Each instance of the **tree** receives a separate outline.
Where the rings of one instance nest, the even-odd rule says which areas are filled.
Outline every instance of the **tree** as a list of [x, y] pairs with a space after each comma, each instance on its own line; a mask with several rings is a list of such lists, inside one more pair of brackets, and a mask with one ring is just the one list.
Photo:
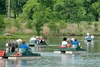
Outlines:
[[83, 1], [81, 0], [62, 0], [64, 1], [57, 2], [54, 6], [54, 10], [56, 14], [56, 18], [57, 17], [62, 20], [65, 20], [66, 22], [70, 21], [68, 22], [76, 22], [74, 21], [78, 22], [76, 21], [81, 21], [84, 16], [85, 12], [83, 6], [82, 5]]
[[3, 18], [2, 14], [1, 16], [0, 14], [0, 31], [1, 31], [5, 28], [5, 24]]
[[5, 15], [6, 15], [6, 11], [7, 13], [6, 8], [6, 0], [0, 0], [0, 14]]
[[11, 16], [11, 12], [10, 8], [11, 0], [8, 0], [8, 18], [12, 17]]
[[54, 22], [50, 22], [48, 25], [50, 29], [52, 31], [51, 34], [52, 32], [55, 36], [58, 30], [58, 27], [56, 23]]
[[37, 0], [37, 2], [39, 2], [42, 6], [46, 6], [48, 8], [49, 6], [51, 10], [52, 9], [54, 4], [56, 1], [57, 0]]
[[99, 21], [100, 9], [100, 1], [93, 3], [92, 6], [92, 12], [95, 17], [95, 21]]
[[28, 0], [28, 1], [23, 8], [23, 10], [22, 14], [18, 17], [24, 19], [28, 19], [33, 20], [33, 18], [32, 17], [35, 11], [38, 11], [39, 5], [39, 3], [37, 3], [37, 0]]
[[21, 13], [22, 13], [23, 6], [25, 5], [28, 0], [11, 0], [11, 10], [12, 10], [14, 14], [14, 18], [15, 18]]
[[100, 7], [100, 0], [84, 0], [83, 4], [83, 8], [84, 7], [86, 12], [85, 17], [91, 21], [96, 20], [94, 21], [99, 21], [100, 8], [99, 5]]

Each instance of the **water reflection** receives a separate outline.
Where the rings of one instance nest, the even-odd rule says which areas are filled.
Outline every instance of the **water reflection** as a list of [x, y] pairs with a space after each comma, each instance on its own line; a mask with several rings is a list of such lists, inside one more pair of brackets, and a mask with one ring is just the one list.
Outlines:
[[47, 53], [42, 53], [42, 58], [41, 59], [29, 60], [15, 60], [1, 59], [0, 62], [0, 67], [41, 67], [39, 66], [44, 67], [99, 67], [100, 66], [99, 62], [100, 64], [100, 53], [92, 53], [78, 54], [57, 54], [46, 52]]
[[4, 67], [4, 59], [0, 59], [0, 67]]
[[93, 52], [94, 48], [94, 40], [90, 41], [92, 42], [85, 42], [87, 52]]
[[62, 67], [66, 67], [66, 66], [70, 67], [74, 67], [74, 64], [77, 62], [75, 62], [78, 58], [79, 54], [61, 54], [61, 59]]

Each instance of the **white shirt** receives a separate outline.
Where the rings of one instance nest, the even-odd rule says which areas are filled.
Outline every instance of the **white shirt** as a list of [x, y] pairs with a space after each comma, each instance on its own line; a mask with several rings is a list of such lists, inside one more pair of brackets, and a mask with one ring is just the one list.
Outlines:
[[67, 46], [68, 43], [66, 41], [62, 41], [62, 46]]
[[37, 40], [35, 39], [37, 38], [33, 37], [31, 39], [30, 37], [30, 42], [33, 40]]
[[92, 34], [91, 38], [94, 39], [94, 36]]

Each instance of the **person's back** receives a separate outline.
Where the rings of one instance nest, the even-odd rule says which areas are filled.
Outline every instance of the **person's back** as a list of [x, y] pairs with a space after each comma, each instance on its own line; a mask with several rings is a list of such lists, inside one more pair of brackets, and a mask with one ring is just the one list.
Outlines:
[[77, 47], [79, 43], [76, 38], [72, 43], [72, 47], [74, 48], [78, 48]]
[[23, 39], [21, 46], [20, 44], [20, 48], [19, 51], [22, 55], [23, 56], [29, 56], [33, 55], [33, 54], [28, 46]]
[[63, 46], [67, 46], [67, 44], [68, 44], [66, 40], [67, 40], [67, 38], [63, 38], [62, 45]]
[[79, 42], [77, 41], [73, 41], [72, 44], [74, 45], [78, 45]]
[[24, 53], [25, 51], [29, 49], [29, 48], [25, 42], [26, 41], [22, 40], [22, 44], [20, 45], [19, 50], [20, 53]]
[[14, 39], [11, 43], [11, 46], [17, 48], [18, 48], [18, 44], [16, 40], [15, 42]]
[[21, 46], [20, 44], [20, 48], [22, 48], [29, 49], [29, 48], [26, 44], [24, 40], [23, 39]]
[[17, 51], [18, 47], [18, 45], [17, 41], [13, 40], [11, 42], [11, 52], [13, 52]]
[[36, 38], [34, 36], [30, 38], [29, 42], [33, 41], [34, 40], [35, 42]]

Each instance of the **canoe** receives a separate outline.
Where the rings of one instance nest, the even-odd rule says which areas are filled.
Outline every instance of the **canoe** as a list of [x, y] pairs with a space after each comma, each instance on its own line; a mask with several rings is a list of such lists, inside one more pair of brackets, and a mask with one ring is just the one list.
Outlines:
[[68, 54], [81, 53], [86, 53], [86, 50], [82, 48], [76, 47], [78, 48], [74, 48], [62, 47], [64, 48], [59, 48], [54, 51], [54, 53], [63, 53]]

